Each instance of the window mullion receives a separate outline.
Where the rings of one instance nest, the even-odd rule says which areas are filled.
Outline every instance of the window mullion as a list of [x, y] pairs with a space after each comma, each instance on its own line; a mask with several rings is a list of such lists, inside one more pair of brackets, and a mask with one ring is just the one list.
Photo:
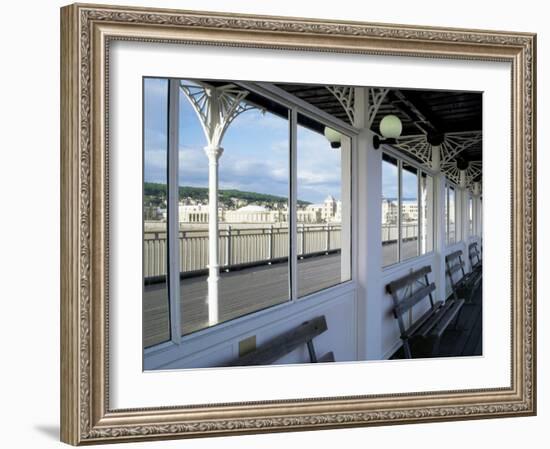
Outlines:
[[297, 234], [297, 117], [298, 113], [296, 108], [290, 109], [290, 150], [289, 159], [290, 171], [289, 194], [289, 221], [288, 225], [289, 245], [289, 291], [291, 300], [296, 300], [298, 296], [297, 281], [298, 277], [297, 268], [297, 249], [298, 245]]
[[398, 261], [402, 261], [402, 161], [398, 159], [398, 215], [397, 219], [398, 229]]
[[421, 194], [421, 182], [423, 173], [420, 169], [417, 172], [417, 241], [418, 255], [422, 255], [421, 230], [422, 220], [423, 204]]
[[167, 231], [168, 255], [168, 286], [171, 340], [175, 343], [179, 344], [181, 340], [180, 311], [180, 271], [179, 248], [179, 184], [178, 180], [179, 174], [179, 79], [170, 79], [169, 84], [168, 107], [168, 188], [167, 215], [168, 227]]
[[446, 246], [450, 246], [450, 218], [451, 214], [450, 205], [450, 188], [448, 184], [447, 183], [445, 191], [446, 197], [446, 212], [447, 210], [446, 217]]

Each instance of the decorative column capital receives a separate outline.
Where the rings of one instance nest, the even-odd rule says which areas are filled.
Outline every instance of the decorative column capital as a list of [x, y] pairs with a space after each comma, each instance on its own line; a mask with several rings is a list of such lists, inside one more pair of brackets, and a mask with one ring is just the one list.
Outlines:
[[210, 163], [211, 162], [217, 163], [219, 159], [223, 153], [224, 149], [222, 147], [218, 146], [207, 146], [203, 148], [208, 158]]
[[438, 174], [442, 173], [441, 172], [441, 150], [439, 145], [433, 146], [429, 145], [430, 151], [431, 161], [431, 168]]
[[460, 186], [463, 190], [464, 189], [467, 187], [467, 171], [465, 170], [460, 170], [459, 174]]

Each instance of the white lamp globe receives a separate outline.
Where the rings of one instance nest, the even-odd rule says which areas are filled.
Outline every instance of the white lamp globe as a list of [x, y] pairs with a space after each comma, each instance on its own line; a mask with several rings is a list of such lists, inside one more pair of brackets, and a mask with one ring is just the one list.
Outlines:
[[381, 121], [379, 127], [381, 135], [385, 138], [390, 138], [397, 139], [401, 135], [402, 129], [402, 124], [400, 120], [397, 116], [391, 114], [385, 116]]
[[341, 133], [329, 127], [325, 127], [324, 132], [324, 134], [327, 139], [330, 143], [332, 148], [340, 148], [341, 144], [341, 137], [342, 137]]

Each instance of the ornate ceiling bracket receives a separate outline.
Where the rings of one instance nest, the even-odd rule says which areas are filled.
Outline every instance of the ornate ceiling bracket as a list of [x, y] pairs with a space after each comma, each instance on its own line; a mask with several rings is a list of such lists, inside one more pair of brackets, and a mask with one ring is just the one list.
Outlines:
[[[327, 90], [332, 93], [339, 102], [346, 113], [351, 124], [355, 123], [355, 87], [333, 86], [326, 86]], [[368, 126], [370, 129], [381, 104], [389, 90], [388, 88], [380, 88], [368, 87], [367, 109], [366, 113]]]
[[474, 188], [475, 180], [481, 175], [482, 171], [482, 161], [471, 161], [468, 168], [466, 171], [466, 187], [473, 192]]
[[444, 173], [447, 178], [458, 185], [459, 185], [461, 180], [460, 171], [458, 168], [455, 160], [451, 160], [446, 162], [441, 162], [440, 169], [442, 173]]
[[414, 156], [421, 161], [428, 167], [431, 167], [432, 159], [432, 147], [427, 140], [427, 136], [423, 134], [418, 135], [404, 136], [399, 138], [398, 143], [391, 146], [406, 152]]
[[243, 101], [249, 92], [239, 88], [232, 84], [215, 87], [208, 84], [200, 82], [188, 83], [181, 81], [180, 86], [181, 90], [192, 106], [198, 117], [210, 147], [219, 147], [226, 131], [233, 120], [242, 113], [248, 110], [257, 108], [255, 106], [248, 104]]
[[368, 108], [367, 112], [369, 129], [371, 128], [379, 108], [386, 95], [390, 89], [388, 88], [368, 88]]
[[481, 131], [474, 131], [472, 132], [467, 132], [445, 133], [444, 139], [441, 145], [441, 161], [442, 165], [453, 160], [459, 153], [472, 146], [481, 142], [482, 136]]
[[[472, 132], [452, 133], [446, 133], [443, 141], [441, 145], [441, 170], [449, 179], [460, 185], [461, 179], [460, 170], [457, 166], [456, 158], [460, 153], [468, 148], [481, 142], [482, 136], [482, 131], [476, 131]], [[466, 187], [471, 188], [473, 181], [481, 173], [482, 161], [473, 161], [469, 163], [468, 167], [465, 171], [466, 179]]]
[[[475, 181], [482, 172], [482, 161], [471, 161], [465, 171], [465, 187], [472, 191], [473, 191]], [[441, 163], [441, 170], [445, 175], [449, 179], [457, 184], [461, 184], [461, 170], [457, 166], [456, 160], [452, 160], [447, 162]]]
[[[480, 131], [473, 132], [451, 133], [446, 133], [440, 146], [441, 156], [440, 169], [449, 179], [460, 185], [460, 170], [457, 166], [456, 158], [461, 152], [474, 145], [480, 142], [482, 135]], [[392, 146], [413, 156], [420, 161], [426, 166], [432, 168], [432, 146], [428, 141], [428, 136], [421, 134], [400, 137], [397, 143]], [[482, 168], [482, 161], [471, 161], [466, 171], [466, 183], [468, 188], [472, 188], [474, 180], [481, 174]]]

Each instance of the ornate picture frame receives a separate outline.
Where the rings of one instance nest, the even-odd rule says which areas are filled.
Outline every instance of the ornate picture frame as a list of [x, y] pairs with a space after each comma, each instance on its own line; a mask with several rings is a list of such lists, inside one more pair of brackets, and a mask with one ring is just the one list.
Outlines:
[[[98, 443], [303, 430], [534, 415], [536, 409], [536, 35], [527, 33], [439, 28], [231, 14], [75, 4], [61, 8], [61, 440], [71, 444]], [[209, 45], [412, 57], [507, 62], [512, 66], [511, 98], [512, 198], [511, 387], [502, 388], [299, 399], [185, 406], [135, 409], [114, 409], [110, 408], [109, 361], [109, 229], [107, 212], [109, 199], [108, 140], [108, 59], [110, 44], [116, 40], [152, 42], [167, 44], [191, 42]]]

